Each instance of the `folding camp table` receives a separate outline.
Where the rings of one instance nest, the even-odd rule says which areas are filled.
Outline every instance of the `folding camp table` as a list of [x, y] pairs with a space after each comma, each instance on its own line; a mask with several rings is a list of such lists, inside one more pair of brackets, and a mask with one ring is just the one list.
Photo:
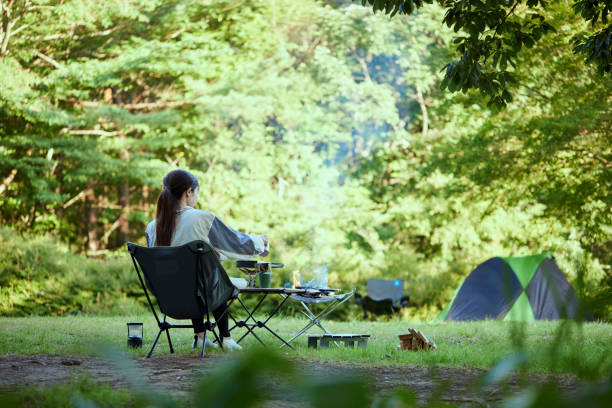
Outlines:
[[[262, 328], [268, 331], [287, 346], [292, 346], [267, 325], [270, 320], [282, 307], [288, 299], [290, 295], [305, 295], [309, 293], [313, 293], [317, 290], [282, 288], [239, 288], [238, 302], [247, 313], [247, 318], [237, 321], [230, 313], [229, 316], [234, 322], [234, 326], [230, 328], [230, 332], [237, 327], [243, 327], [248, 331], [236, 341], [240, 343], [247, 335], [251, 334], [263, 345], [264, 343], [254, 331], [257, 328]], [[254, 316], [268, 295], [280, 295], [283, 299], [268, 315], [264, 321], [258, 320]], [[240, 296], [251, 295], [258, 295], [262, 295], [252, 310], [247, 307]]]
[[[355, 289], [349, 292], [338, 294], [339, 289], [314, 289], [313, 291], [302, 293], [295, 293], [282, 295], [285, 299], [283, 300], [291, 299], [300, 303], [304, 310], [299, 310], [310, 322], [290, 339], [282, 344], [281, 348], [287, 345], [315, 325], [319, 327], [327, 336], [332, 334], [324, 327], [321, 321], [323, 319], [352, 297], [355, 293]], [[308, 306], [308, 304], [319, 304], [322, 303], [329, 303], [326, 307], [316, 315]]]

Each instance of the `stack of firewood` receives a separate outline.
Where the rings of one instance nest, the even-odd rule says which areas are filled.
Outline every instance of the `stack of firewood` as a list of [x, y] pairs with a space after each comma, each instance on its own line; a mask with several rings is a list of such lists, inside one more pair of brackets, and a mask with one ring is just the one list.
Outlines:
[[411, 328], [409, 328], [407, 334], [402, 334], [398, 336], [401, 343], [400, 348], [403, 350], [410, 350], [414, 351], [423, 350], [435, 350], [437, 347], [434, 342], [428, 339], [421, 331]]

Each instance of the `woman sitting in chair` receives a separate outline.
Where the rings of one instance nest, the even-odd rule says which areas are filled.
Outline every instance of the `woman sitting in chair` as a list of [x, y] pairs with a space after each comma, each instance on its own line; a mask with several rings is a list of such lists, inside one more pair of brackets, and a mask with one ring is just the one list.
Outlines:
[[[227, 259], [250, 259], [257, 256], [267, 256], [269, 252], [269, 245], [266, 235], [245, 234], [237, 231], [227, 226], [213, 214], [209, 212], [192, 208], [197, 204], [199, 184], [196, 178], [189, 172], [178, 169], [168, 173], [163, 180], [163, 189], [157, 201], [156, 219], [149, 223], [146, 229], [147, 246], [179, 246], [195, 240], [202, 240], [211, 246], [219, 256], [220, 261]], [[233, 350], [240, 350], [241, 346], [232, 339], [229, 331], [228, 314], [223, 314], [227, 304], [224, 304], [212, 312], [216, 320], [224, 349]], [[204, 336], [204, 318], [192, 320], [195, 333], [194, 337], [193, 348], [198, 347], [198, 342], [205, 341], [207, 346], [219, 347]]]

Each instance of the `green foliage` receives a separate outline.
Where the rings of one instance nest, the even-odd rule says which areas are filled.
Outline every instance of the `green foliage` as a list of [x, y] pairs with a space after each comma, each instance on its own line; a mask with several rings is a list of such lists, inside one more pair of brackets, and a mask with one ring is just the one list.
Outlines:
[[612, 4], [606, 0], [586, 1], [588, 0], [579, 0], [574, 3], [573, 7], [575, 12], [591, 24], [591, 28], [603, 27], [594, 33], [581, 33], [575, 36], [572, 40], [574, 47], [574, 53], [583, 54], [587, 63], [594, 63], [597, 67], [598, 72], [602, 75], [612, 73], [612, 55], [611, 51], [612, 31], [612, 24], [608, 24], [608, 16], [612, 10]]
[[2, 228], [0, 232], [0, 244], [3, 249], [3, 256], [0, 262], [0, 314], [6, 316], [41, 315], [48, 314], [57, 315], [81, 313], [96, 314], [124, 314], [136, 311], [142, 311], [145, 299], [132, 266], [127, 257], [108, 257], [102, 260], [73, 254], [66, 245], [56, 243], [52, 238], [28, 235], [23, 238], [10, 229]]
[[[451, 92], [460, 90], [464, 93], [473, 88], [477, 89], [489, 99], [488, 105], [501, 109], [513, 100], [510, 90], [516, 81], [513, 68], [516, 68], [523, 48], [532, 48], [548, 34], [557, 32], [555, 23], [551, 24], [548, 11], [561, 3], [565, 10], [569, 8], [568, 2], [550, 2], [543, 0], [478, 1], [466, 0], [438, 0], [437, 3], [446, 11], [442, 23], [453, 28], [456, 34], [453, 42], [456, 46], [458, 57], [444, 66], [445, 77], [441, 84], [442, 89], [448, 88]], [[602, 76], [611, 72], [612, 50], [612, 25], [608, 25], [608, 16], [611, 6], [608, 0], [576, 1], [572, 6], [574, 12], [591, 25], [590, 30], [583, 24], [575, 29], [572, 39], [574, 54], [584, 54], [586, 63], [594, 63]], [[392, 17], [396, 14], [411, 14], [424, 5], [434, 1], [372, 0], [362, 0], [362, 5], [370, 4], [374, 12], [380, 11]]]
[[[595, 80], [587, 75], [588, 69], [575, 57], [563, 55], [564, 39], [547, 36], [537, 47], [522, 54], [521, 63], [514, 72], [520, 80], [515, 89], [515, 103], [502, 113], [493, 116], [490, 110], [482, 108], [482, 99], [477, 95], [449, 98], [438, 97], [429, 111], [430, 127], [426, 134], [390, 140], [372, 156], [364, 158], [355, 176], [370, 189], [372, 199], [386, 216], [385, 243], [415, 257], [418, 270], [409, 274], [408, 287], [414, 287], [417, 280], [441, 283], [435, 286], [441, 295], [421, 298], [426, 292], [416, 291], [415, 303], [446, 303], [463, 275], [494, 254], [534, 254], [548, 249], [554, 253], [561, 267], [583, 296], [598, 301], [593, 304], [594, 313], [600, 318], [609, 319], [609, 308], [600, 300], [609, 296], [609, 250], [612, 240], [610, 233], [610, 167], [612, 136], [609, 130], [609, 79]], [[560, 27], [559, 32], [566, 38], [580, 25], [562, 5], [548, 7], [548, 20]], [[554, 55], [545, 66], [538, 63], [544, 51]]]

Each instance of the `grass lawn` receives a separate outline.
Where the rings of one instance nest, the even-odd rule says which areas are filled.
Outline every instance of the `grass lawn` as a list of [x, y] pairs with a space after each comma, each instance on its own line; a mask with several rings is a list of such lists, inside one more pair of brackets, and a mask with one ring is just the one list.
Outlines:
[[[518, 347], [529, 354], [528, 371], [548, 373], [575, 373], [593, 377], [604, 376], [612, 371], [612, 324], [590, 323], [579, 326], [571, 322], [539, 322], [520, 325], [497, 321], [425, 324], [402, 321], [371, 322], [365, 321], [343, 322], [330, 321], [324, 325], [333, 333], [366, 333], [372, 335], [366, 349], [349, 349], [342, 346], [316, 350], [307, 348], [305, 334], [294, 342], [294, 350], [282, 349], [288, 356], [317, 360], [337, 361], [381, 365], [410, 365], [470, 367], [487, 368], [510, 354]], [[96, 345], [105, 343], [138, 357], [146, 354], [157, 333], [155, 321], [150, 314], [125, 316], [101, 317], [88, 316], [0, 318], [0, 353], [5, 354], [47, 354], [88, 355], [96, 353]], [[420, 329], [437, 344], [438, 349], [431, 352], [414, 352], [398, 350], [398, 334], [406, 333], [409, 327]], [[276, 317], [269, 324], [286, 339], [306, 324], [304, 318]], [[144, 348], [130, 351], [126, 345], [128, 321], [144, 321]], [[198, 355], [191, 348], [192, 334], [191, 329], [176, 329], [171, 332], [176, 353]], [[269, 345], [276, 347], [281, 344], [262, 328], [256, 332]], [[167, 339], [162, 335], [154, 353], [169, 353]], [[257, 341], [249, 335], [241, 344], [246, 348], [256, 346]], [[240, 328], [233, 332], [234, 339], [240, 338]], [[320, 333], [319, 328], [310, 328], [309, 333]]]

